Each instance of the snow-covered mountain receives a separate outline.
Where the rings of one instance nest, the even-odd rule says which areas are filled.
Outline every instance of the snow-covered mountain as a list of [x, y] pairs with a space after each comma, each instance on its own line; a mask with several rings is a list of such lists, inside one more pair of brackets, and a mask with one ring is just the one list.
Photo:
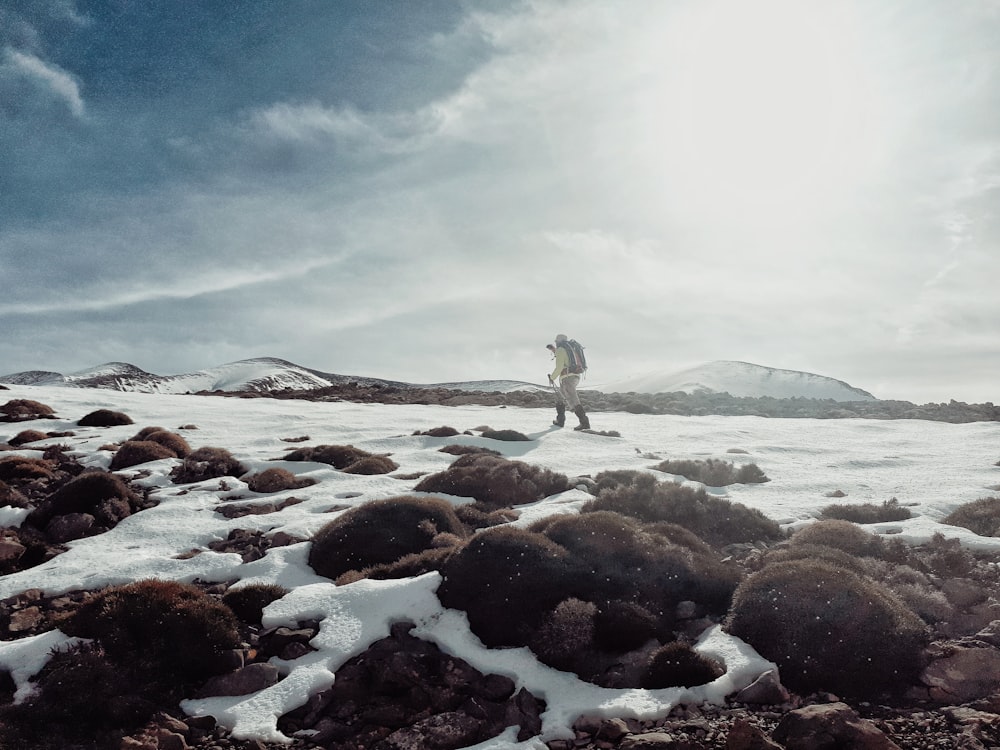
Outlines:
[[421, 387], [468, 391], [505, 392], [520, 390], [542, 390], [542, 386], [514, 380], [500, 380], [457, 382], [417, 386], [413, 384], [376, 378], [333, 374], [307, 368], [278, 358], [263, 357], [237, 361], [189, 373], [165, 376], [147, 372], [129, 363], [113, 362], [66, 375], [49, 371], [34, 370], [0, 376], [0, 383], [19, 385], [49, 385], [96, 388], [132, 392], [180, 394], [204, 391], [242, 391], [261, 392], [286, 389], [307, 390], [352, 383], [364, 386], [378, 385], [404, 388]]
[[720, 360], [677, 371], [650, 373], [609, 383], [596, 388], [604, 392], [664, 393], [669, 392], [728, 392], [731, 396], [752, 397], [831, 399], [837, 401], [872, 401], [878, 399], [870, 393], [830, 377], [799, 371], [772, 368], [745, 362]]

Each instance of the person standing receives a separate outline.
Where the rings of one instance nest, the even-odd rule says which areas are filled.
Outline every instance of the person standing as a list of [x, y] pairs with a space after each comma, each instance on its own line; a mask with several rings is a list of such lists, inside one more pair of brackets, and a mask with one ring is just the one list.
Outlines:
[[567, 408], [573, 411], [580, 423], [574, 430], [590, 429], [590, 422], [580, 401], [577, 391], [582, 369], [566, 335], [558, 334], [555, 339], [555, 345], [548, 345], [549, 350], [555, 353], [555, 365], [553, 371], [548, 375], [549, 383], [555, 387], [557, 398], [556, 408], [557, 414], [553, 424], [560, 427], [564, 426]]

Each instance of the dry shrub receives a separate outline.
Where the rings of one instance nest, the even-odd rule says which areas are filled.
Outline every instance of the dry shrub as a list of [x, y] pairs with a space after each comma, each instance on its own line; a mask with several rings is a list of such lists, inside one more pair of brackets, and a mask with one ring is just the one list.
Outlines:
[[246, 468], [227, 449], [214, 447], [203, 447], [194, 451], [184, 458], [183, 463], [171, 471], [172, 480], [176, 483], [193, 483], [226, 476], [239, 477], [246, 473]]
[[48, 434], [35, 430], [25, 430], [20, 432], [9, 440], [8, 444], [12, 446], [20, 446], [25, 444], [42, 440], [47, 438]]
[[38, 479], [52, 479], [54, 475], [54, 468], [51, 462], [43, 459], [19, 456], [13, 456], [0, 459], [0, 480], [13, 481], [30, 481]]
[[521, 462], [485, 454], [469, 454], [460, 457], [447, 470], [425, 477], [414, 489], [419, 492], [442, 493], [473, 498], [480, 502], [493, 507], [500, 507], [530, 503], [559, 492], [569, 489], [567, 476]]
[[719, 664], [702, 656], [693, 650], [690, 645], [680, 642], [672, 642], [658, 648], [651, 655], [641, 680], [642, 687], [648, 689], [658, 689], [674, 687], [691, 687], [707, 684], [723, 674], [724, 670]]
[[350, 445], [322, 445], [313, 447], [306, 447], [295, 450], [284, 456], [284, 460], [293, 461], [307, 461], [328, 464], [339, 470], [343, 470], [360, 459], [373, 455], [368, 452]]
[[532, 439], [522, 433], [511, 429], [495, 430], [489, 429], [482, 432], [482, 437], [495, 440], [504, 441], [529, 441]]
[[738, 542], [775, 541], [783, 538], [780, 527], [758, 510], [710, 495], [702, 488], [693, 488], [672, 483], [660, 483], [653, 475], [637, 472], [618, 472], [613, 475], [600, 474], [595, 479], [599, 488], [597, 497], [583, 506], [582, 512], [610, 510], [634, 517], [646, 522], [664, 521], [685, 527], [713, 546], [722, 546]]
[[517, 527], [501, 526], [477, 533], [447, 561], [442, 570], [443, 580], [438, 590], [438, 596], [444, 606], [466, 611], [472, 630], [487, 647], [526, 646], [543, 619], [560, 602], [573, 594], [588, 572], [565, 549], [543, 536]]
[[1000, 536], [1000, 498], [990, 497], [966, 503], [958, 507], [941, 521], [945, 524], [965, 528], [980, 536], [993, 537]]
[[732, 462], [709, 458], [705, 460], [666, 460], [652, 467], [655, 470], [683, 476], [689, 480], [696, 481], [711, 487], [721, 487], [736, 483], [764, 483], [770, 481], [756, 464], [748, 463], [736, 468]]
[[134, 441], [149, 441], [157, 443], [171, 450], [176, 457], [183, 458], [192, 452], [190, 446], [186, 440], [178, 434], [159, 427], [146, 427], [140, 431], [129, 440]]
[[342, 470], [347, 474], [374, 475], [387, 474], [399, 468], [399, 465], [387, 456], [383, 455], [369, 455], [356, 460]]
[[483, 454], [495, 456], [503, 456], [500, 452], [488, 448], [476, 446], [466, 445], [452, 444], [440, 448], [439, 452], [455, 455]]
[[973, 556], [962, 545], [958, 538], [947, 538], [936, 532], [926, 546], [928, 553], [927, 561], [934, 574], [945, 577], [963, 577], [969, 574], [976, 566], [976, 562]]
[[285, 596], [289, 591], [283, 587], [275, 584], [260, 583], [247, 585], [237, 588], [231, 588], [222, 596], [222, 603], [229, 607], [242, 622], [252, 625], [260, 625], [263, 609], [273, 602]]
[[925, 635], [923, 622], [883, 585], [846, 569], [820, 562], [802, 560], [771, 564], [748, 577], [737, 590], [724, 628], [751, 645], [763, 656], [779, 665], [783, 683], [802, 694], [824, 689], [849, 697], [873, 697], [883, 690], [904, 689], [917, 678]]
[[821, 545], [841, 550], [851, 555], [877, 557], [881, 555], [882, 543], [878, 537], [868, 533], [852, 522], [832, 519], [817, 521], [795, 532], [790, 539], [791, 546], [804, 545]]
[[28, 501], [26, 497], [16, 489], [7, 484], [4, 480], [0, 480], [0, 507], [7, 506], [22, 508], [28, 507]]
[[470, 529], [480, 529], [497, 526], [517, 519], [517, 512], [510, 509], [502, 508], [498, 509], [478, 503], [456, 506], [455, 511], [459, 519]]
[[[439, 546], [439, 540], [453, 536], [448, 534], [438, 534], [432, 541], [433, 546], [420, 552], [406, 555], [393, 562], [370, 566], [359, 571], [351, 570], [334, 580], [339, 586], [365, 578], [381, 580], [409, 578], [440, 570], [455, 551], [458, 545]], [[459, 537], [453, 537], [457, 541]]]
[[892, 498], [879, 505], [870, 503], [854, 504], [832, 504], [822, 509], [821, 514], [823, 518], [848, 521], [855, 523], [864, 524], [899, 521], [911, 518], [912, 514], [910, 510], [900, 506], [896, 498]]
[[646, 643], [657, 636], [659, 625], [658, 618], [642, 605], [626, 600], [616, 599], [600, 605], [594, 619], [594, 640], [597, 646], [606, 651], [614, 653], [624, 653], [641, 647]]
[[452, 437], [460, 434], [459, 431], [454, 428], [447, 426], [440, 426], [442, 427], [433, 428], [423, 431], [415, 431], [413, 435], [436, 437]]
[[252, 475], [246, 480], [250, 490], [259, 493], [271, 493], [303, 488], [315, 484], [316, 480], [308, 477], [300, 479], [289, 471], [279, 467], [273, 467]]
[[240, 645], [239, 621], [231, 609], [194, 586], [175, 582], [150, 579], [106, 589], [84, 604], [59, 627], [67, 634], [96, 640], [112, 660], [117, 662], [139, 664], [143, 672], [187, 683], [197, 682], [227, 669], [227, 652]]
[[840, 549], [822, 544], [816, 544], [808, 543], [797, 543], [792, 546], [784, 546], [768, 551], [764, 557], [761, 566], [798, 560], [813, 560], [825, 562], [829, 564], [848, 569], [860, 575], [868, 574], [868, 567], [865, 562], [872, 559], [859, 557]]
[[55, 414], [54, 410], [50, 407], [37, 401], [26, 399], [13, 399], [0, 406], [0, 412], [6, 416], [5, 421], [17, 421], [49, 417]]
[[573, 598], [569, 598], [559, 603], [543, 620], [540, 626], [531, 639], [530, 648], [542, 662], [557, 669], [572, 671], [578, 656], [593, 647], [595, 627], [594, 620], [598, 608], [593, 604]]
[[130, 440], [123, 443], [115, 453], [110, 464], [110, 470], [115, 471], [153, 461], [177, 457], [175, 453], [165, 446], [158, 443], [146, 440]]
[[467, 533], [450, 504], [442, 499], [410, 496], [401, 496], [367, 503], [348, 510], [321, 528], [315, 535], [309, 552], [308, 563], [318, 574], [334, 579], [351, 570], [359, 571], [377, 565], [394, 563], [404, 556], [421, 552], [431, 547], [436, 536], [445, 532], [464, 538]]
[[79, 426], [102, 427], [116, 426], [133, 424], [133, 420], [127, 415], [121, 412], [107, 409], [98, 409], [82, 417], [77, 423]]
[[44, 528], [53, 517], [73, 513], [89, 513], [107, 526], [112, 526], [138, 507], [138, 498], [121, 478], [111, 473], [99, 470], [92, 470], [83, 473], [58, 489], [41, 503], [28, 515], [26, 522], [40, 529]]

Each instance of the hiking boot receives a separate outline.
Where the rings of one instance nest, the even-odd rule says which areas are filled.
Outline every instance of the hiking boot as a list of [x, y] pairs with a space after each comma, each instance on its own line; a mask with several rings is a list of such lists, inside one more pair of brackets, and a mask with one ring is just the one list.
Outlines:
[[554, 426], [561, 427], [565, 426], [565, 407], [562, 405], [557, 405], [556, 409], [557, 413], [556, 419], [552, 423]]
[[589, 420], [581, 404], [573, 410], [579, 421], [579, 425], [573, 429], [576, 430], [583, 430], [590, 429], [591, 427]]

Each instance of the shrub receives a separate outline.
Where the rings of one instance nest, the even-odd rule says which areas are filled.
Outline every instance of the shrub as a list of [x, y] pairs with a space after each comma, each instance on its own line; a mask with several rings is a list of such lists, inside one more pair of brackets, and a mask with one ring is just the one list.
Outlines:
[[802, 694], [824, 689], [849, 697], [872, 697], [883, 690], [904, 689], [916, 678], [920, 668], [920, 654], [926, 638], [922, 621], [884, 586], [848, 570], [821, 562], [800, 560], [769, 565], [748, 577], [738, 588], [724, 629], [752, 645], [762, 656], [777, 663], [785, 685]]
[[387, 456], [383, 455], [369, 455], [361, 458], [353, 462], [342, 470], [348, 474], [371, 475], [387, 474], [399, 468], [399, 465]]
[[173, 452], [175, 456], [182, 458], [188, 455], [191, 451], [190, 446], [184, 438], [178, 434], [159, 427], [146, 427], [130, 439], [132, 441], [148, 441], [159, 443]]
[[114, 661], [141, 665], [144, 673], [164, 675], [188, 682], [197, 682], [227, 669], [226, 652], [240, 645], [239, 622], [232, 610], [192, 585], [150, 579], [106, 589], [84, 604], [60, 626], [67, 634], [96, 640]]
[[865, 562], [866, 558], [859, 557], [837, 548], [821, 544], [805, 543], [798, 543], [793, 546], [786, 546], [768, 551], [763, 560], [764, 565], [801, 560], [813, 560], [825, 562], [832, 565], [845, 568], [861, 575], [866, 574], [868, 569]]
[[48, 460], [19, 456], [13, 456], [0, 459], [0, 480], [13, 481], [31, 481], [37, 479], [50, 479], [54, 477], [53, 465]]
[[963, 548], [960, 541], [956, 538], [945, 538], [941, 533], [935, 533], [926, 546], [929, 552], [928, 561], [933, 573], [940, 576], [951, 577], [964, 577], [976, 566], [975, 560], [971, 554]]
[[176, 454], [168, 448], [158, 443], [150, 441], [135, 441], [131, 440], [123, 443], [115, 453], [110, 464], [110, 469], [114, 471], [157, 460], [168, 458], [175, 458]]
[[868, 503], [849, 505], [851, 504], [832, 504], [822, 509], [821, 516], [826, 519], [837, 519], [862, 524], [897, 521], [911, 518], [912, 514], [909, 509], [899, 506], [897, 498], [893, 498], [878, 505]]
[[703, 685], [712, 681], [723, 674], [724, 670], [717, 663], [706, 658], [697, 653], [686, 643], [672, 642], [658, 648], [651, 655], [641, 680], [642, 687], [648, 689], [657, 689], [673, 687], [690, 687]]
[[958, 507], [941, 521], [945, 524], [965, 528], [980, 536], [993, 537], [1000, 536], [1000, 498], [990, 497], [966, 503]]
[[100, 508], [109, 501], [120, 508], [119, 514], [129, 515], [137, 500], [124, 481], [119, 477], [111, 473], [99, 470], [94, 470], [83, 473], [58, 489], [41, 503], [28, 515], [26, 522], [38, 528], [43, 528], [55, 516], [73, 513], [87, 513], [97, 516], [107, 515]]
[[482, 529], [506, 523], [516, 519], [517, 515], [516, 511], [502, 508], [498, 509], [478, 503], [456, 506], [454, 510], [459, 519], [470, 529]]
[[459, 431], [454, 428], [447, 426], [443, 426], [434, 428], [423, 431], [417, 431], [412, 434], [417, 435], [436, 437], [451, 437], [460, 434]]
[[817, 521], [796, 531], [790, 539], [790, 544], [794, 546], [807, 544], [812, 545], [821, 545], [841, 550], [851, 555], [877, 557], [881, 554], [882, 543], [878, 537], [868, 533], [852, 522], [832, 519]]
[[54, 415], [54, 411], [51, 407], [36, 401], [28, 399], [13, 399], [0, 406], [0, 413], [2, 413], [8, 418], [4, 421], [17, 421], [47, 417]]
[[246, 480], [250, 490], [259, 493], [271, 493], [297, 489], [315, 484], [315, 479], [307, 477], [300, 479], [289, 471], [279, 467], [273, 467], [252, 475]]
[[9, 440], [8, 444], [12, 446], [20, 446], [29, 443], [45, 439], [48, 437], [46, 434], [37, 430], [25, 430], [20, 432]]
[[335, 579], [350, 570], [359, 571], [375, 565], [393, 563], [407, 555], [420, 552], [432, 546], [434, 538], [442, 532], [462, 537], [466, 532], [450, 504], [443, 499], [401, 496], [371, 502], [352, 508], [324, 526], [314, 536], [308, 558], [309, 565], [320, 575]]
[[184, 458], [183, 463], [171, 470], [171, 477], [175, 483], [187, 483], [198, 482], [226, 476], [238, 477], [246, 473], [246, 469], [226, 448], [204, 447], [194, 451]]
[[293, 461], [308, 461], [328, 464], [339, 470], [343, 470], [359, 459], [372, 455], [368, 452], [350, 445], [320, 445], [320, 446], [300, 448], [285, 455], [284, 460]]
[[569, 488], [567, 476], [521, 462], [484, 454], [469, 454], [460, 457], [447, 470], [425, 477], [414, 489], [420, 492], [443, 493], [465, 497], [472, 497], [485, 504], [495, 507], [530, 503]]
[[374, 565], [358, 571], [349, 571], [335, 579], [335, 583], [343, 585], [365, 578], [379, 580], [409, 578], [440, 570], [456, 549], [455, 545], [440, 546], [440, 540], [451, 537], [449, 534], [440, 534], [432, 540], [434, 546], [420, 552], [406, 555], [393, 562]]
[[100, 409], [89, 413], [79, 420], [77, 424], [81, 426], [102, 427], [125, 425], [133, 424], [132, 418], [122, 412], [105, 409]]
[[26, 497], [16, 489], [12, 487], [2, 480], [0, 480], [0, 507], [7, 506], [23, 508], [28, 506], [28, 501]]
[[518, 527], [500, 526], [477, 533], [447, 561], [442, 570], [443, 580], [438, 589], [438, 596], [444, 606], [462, 610], [467, 613], [472, 631], [489, 647], [527, 645], [543, 619], [559, 602], [575, 594], [587, 571], [565, 549], [543, 536]]
[[511, 429], [497, 430], [488, 429], [482, 432], [482, 437], [495, 440], [504, 441], [530, 441], [531, 439], [522, 433]]
[[253, 625], [260, 625], [263, 609], [271, 603], [285, 596], [289, 591], [283, 587], [275, 584], [260, 583], [244, 586], [237, 588], [231, 588], [222, 596], [222, 602], [232, 610], [243, 622]]
[[576, 658], [580, 653], [590, 650], [593, 645], [595, 626], [593, 621], [598, 608], [592, 603], [570, 598], [559, 603], [543, 620], [540, 626], [531, 639], [530, 648], [542, 662], [554, 668], [571, 671]]
[[600, 605], [594, 619], [594, 640], [597, 646], [613, 653], [623, 653], [639, 648], [657, 635], [658, 623], [656, 616], [643, 606], [631, 601], [616, 599]]
[[609, 477], [600, 475], [596, 478], [599, 488], [602, 484], [607, 488], [599, 490], [598, 497], [582, 506], [581, 512], [612, 510], [649, 522], [665, 521], [685, 527], [712, 545], [719, 546], [741, 542], [780, 540], [783, 536], [780, 527], [757, 510], [725, 499], [711, 496], [702, 488], [693, 488], [672, 483], [660, 483], [650, 474], [633, 473], [631, 477], [615, 477], [612, 484], [608, 485]]
[[482, 454], [497, 456], [502, 456], [501, 453], [492, 449], [476, 446], [452, 444], [440, 448], [439, 452], [447, 453], [453, 455]]
[[711, 487], [721, 487], [736, 483], [762, 483], [770, 481], [755, 464], [745, 464], [737, 469], [732, 462], [712, 458], [704, 460], [666, 460], [652, 467], [655, 470], [682, 476], [690, 480], [699, 482]]

